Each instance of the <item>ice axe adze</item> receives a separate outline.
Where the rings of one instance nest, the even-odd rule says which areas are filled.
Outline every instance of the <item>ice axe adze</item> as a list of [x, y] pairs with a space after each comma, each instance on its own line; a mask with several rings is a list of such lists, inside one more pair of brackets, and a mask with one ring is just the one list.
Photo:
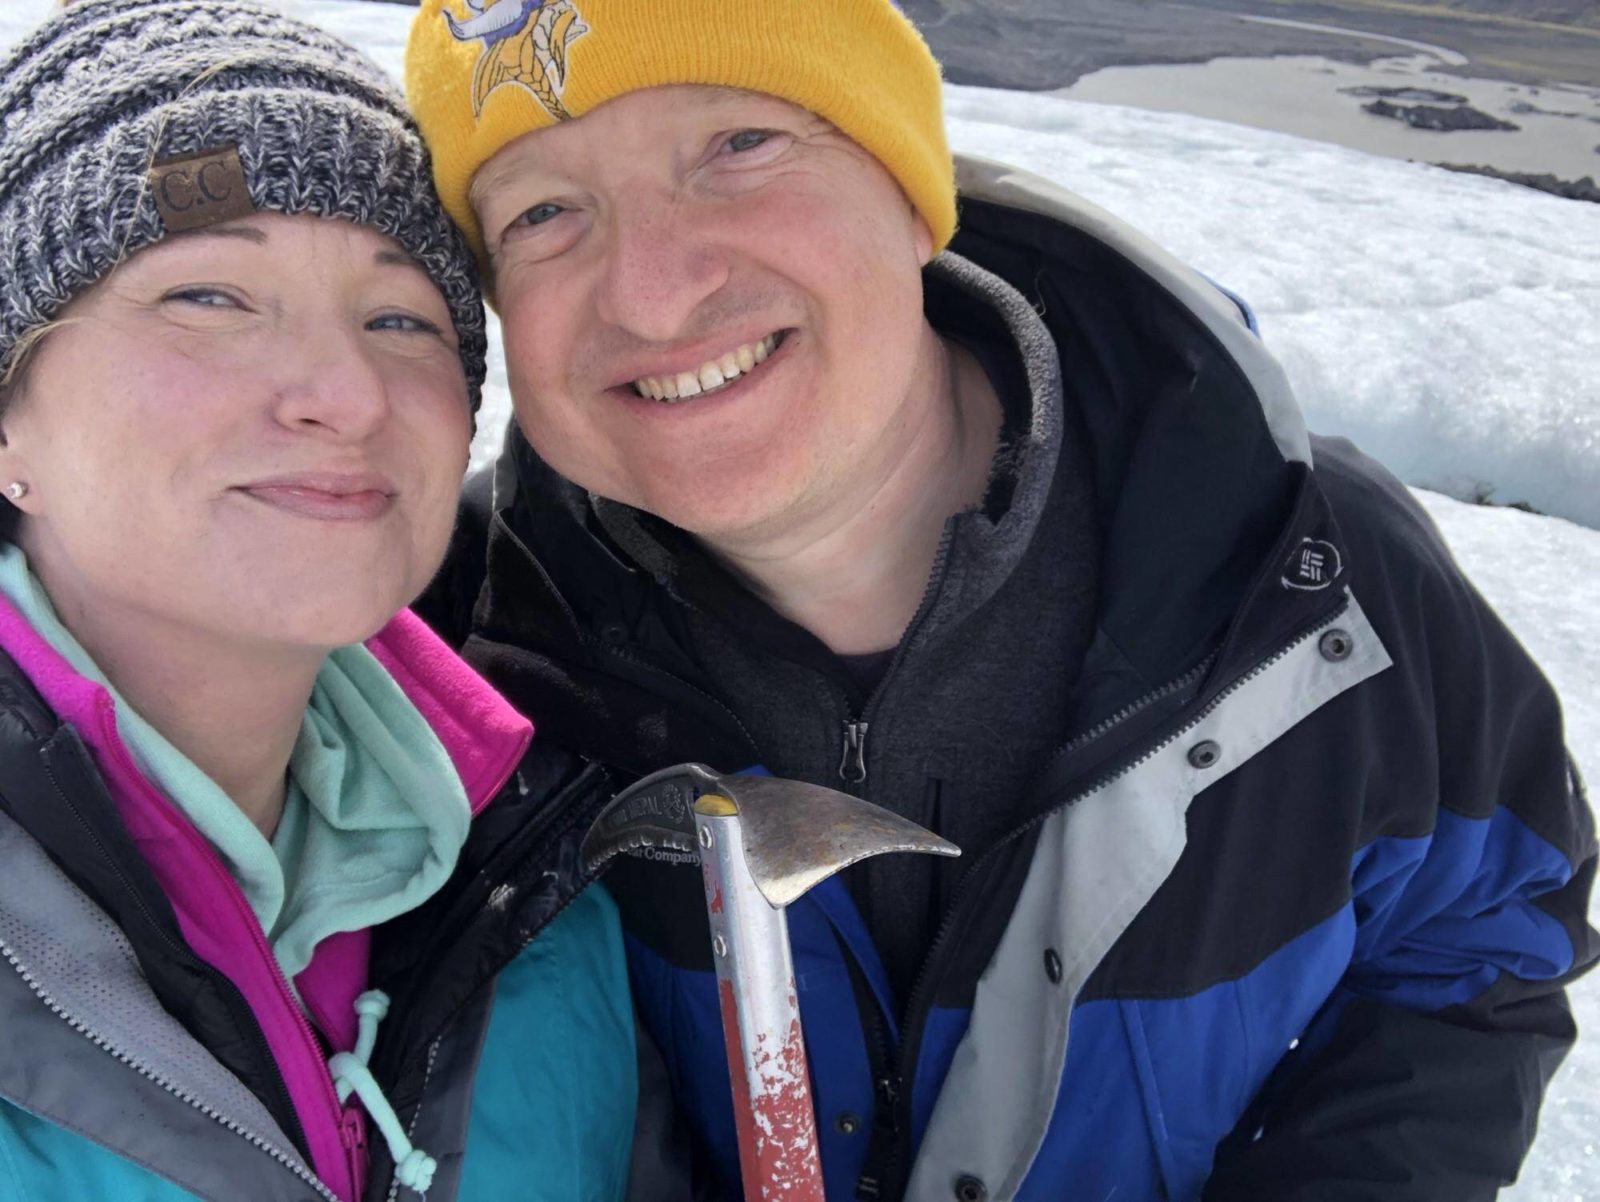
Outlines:
[[602, 812], [585, 839], [581, 854], [593, 870], [617, 854], [647, 848], [697, 855], [702, 868], [734, 1101], [745, 1202], [824, 1202], [814, 1111], [784, 909], [809, 889], [854, 862], [889, 852], [920, 852], [954, 856], [960, 850], [920, 827], [860, 799], [824, 787], [772, 777], [718, 774], [693, 763], [655, 772], [621, 793]]

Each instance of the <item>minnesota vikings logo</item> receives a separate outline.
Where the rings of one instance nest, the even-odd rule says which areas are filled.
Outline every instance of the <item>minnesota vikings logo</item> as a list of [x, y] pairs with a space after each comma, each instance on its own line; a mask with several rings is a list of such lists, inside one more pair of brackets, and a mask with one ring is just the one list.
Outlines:
[[570, 0], [465, 0], [474, 15], [461, 22], [447, 10], [443, 14], [453, 37], [459, 42], [481, 40], [484, 46], [475, 68], [472, 84], [474, 115], [480, 114], [489, 94], [504, 84], [520, 85], [532, 93], [554, 118], [565, 121], [571, 117], [561, 100], [566, 75], [568, 45], [589, 31]]

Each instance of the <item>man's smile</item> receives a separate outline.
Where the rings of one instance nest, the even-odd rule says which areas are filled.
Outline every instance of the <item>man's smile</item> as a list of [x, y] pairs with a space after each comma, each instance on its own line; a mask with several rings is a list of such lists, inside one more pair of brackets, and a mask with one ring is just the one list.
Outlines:
[[638, 396], [670, 403], [719, 391], [743, 375], [748, 375], [780, 346], [789, 331], [779, 330], [755, 342], [743, 344], [716, 357], [708, 359], [698, 366], [641, 377], [631, 383]]

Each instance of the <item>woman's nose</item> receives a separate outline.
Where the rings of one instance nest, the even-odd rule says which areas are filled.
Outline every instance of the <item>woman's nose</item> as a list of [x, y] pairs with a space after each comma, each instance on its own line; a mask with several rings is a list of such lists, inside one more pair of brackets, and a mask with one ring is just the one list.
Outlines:
[[274, 416], [280, 423], [305, 432], [322, 431], [342, 439], [359, 440], [376, 431], [390, 414], [388, 383], [364, 344], [366, 331], [345, 329], [341, 323], [327, 321], [306, 325], [285, 357], [280, 383], [274, 397]]

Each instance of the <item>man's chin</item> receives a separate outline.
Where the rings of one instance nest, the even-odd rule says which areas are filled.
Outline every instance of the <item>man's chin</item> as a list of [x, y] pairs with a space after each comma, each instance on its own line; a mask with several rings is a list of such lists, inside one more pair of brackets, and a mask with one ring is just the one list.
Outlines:
[[654, 488], [631, 504], [707, 542], [744, 545], [761, 540], [783, 524], [783, 515], [793, 508], [786, 491], [781, 493], [771, 488], [770, 474], [757, 470], [738, 473], [708, 469], [705, 474], [674, 488]]

